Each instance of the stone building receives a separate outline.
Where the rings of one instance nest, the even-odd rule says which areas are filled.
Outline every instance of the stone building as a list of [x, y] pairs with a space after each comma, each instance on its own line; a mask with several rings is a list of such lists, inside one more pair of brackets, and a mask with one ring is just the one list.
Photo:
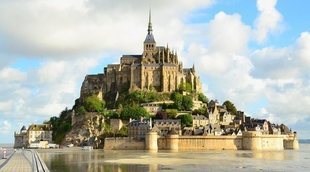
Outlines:
[[192, 115], [193, 119], [192, 126], [195, 127], [201, 127], [205, 126], [209, 124], [209, 120], [208, 119], [206, 116], [197, 114], [198, 115]]
[[27, 130], [25, 126], [23, 126], [18, 134], [17, 132], [14, 133], [15, 141], [14, 146], [15, 148], [28, 147], [33, 143], [43, 141], [47, 141], [48, 143], [52, 143], [52, 126], [49, 124], [31, 124]]
[[95, 95], [101, 98], [107, 93], [115, 93], [127, 90], [131, 91], [140, 90], [155, 90], [159, 92], [171, 92], [177, 89], [180, 84], [190, 83], [192, 91], [201, 92], [201, 86], [200, 79], [195, 70], [195, 67], [189, 68], [183, 68], [183, 64], [179, 60], [178, 54], [167, 46], [157, 46], [153, 33], [151, 18], [151, 14], [149, 14], [149, 20], [147, 34], [143, 44], [143, 50], [142, 54], [134, 55], [123, 55], [120, 59], [120, 64], [110, 64], [104, 68], [103, 74], [91, 75], [87, 75], [84, 80], [81, 89], [81, 98], [91, 95]]
[[146, 134], [150, 131], [152, 127], [152, 122], [150, 118], [150, 120], [142, 119], [140, 120], [134, 120], [129, 122], [128, 127], [128, 137], [131, 138], [139, 140], [144, 139]]
[[160, 135], [158, 136], [167, 136], [169, 134], [175, 134], [182, 135], [181, 124], [181, 120], [179, 119], [161, 119], [163, 120], [156, 119], [158, 120], [154, 120], [153, 125], [153, 131], [158, 131], [156, 132]]
[[235, 116], [235, 115], [230, 114], [227, 110], [225, 106], [218, 105], [218, 102], [216, 101], [211, 100], [209, 104], [208, 110], [209, 116], [209, 121], [212, 125], [213, 124], [217, 123], [223, 125], [228, 125], [234, 122]]
[[163, 104], [167, 104], [170, 105], [174, 103], [173, 101], [162, 101], [158, 102], [154, 102], [142, 103], [141, 106], [151, 115], [156, 115], [156, 113], [162, 111], [162, 108]]
[[14, 144], [14, 148], [19, 148], [26, 147], [27, 145], [28, 140], [27, 135], [27, 130], [25, 126], [23, 126], [20, 130], [19, 132], [14, 132], [14, 137], [15, 139]]
[[28, 142], [29, 144], [33, 142], [40, 141], [47, 141], [51, 143], [52, 141], [52, 128], [50, 124], [33, 124], [31, 125], [30, 125], [27, 131], [28, 138]]

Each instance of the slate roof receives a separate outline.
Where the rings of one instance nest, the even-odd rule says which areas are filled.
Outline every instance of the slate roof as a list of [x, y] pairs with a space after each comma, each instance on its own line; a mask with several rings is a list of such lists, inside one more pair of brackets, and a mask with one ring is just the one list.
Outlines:
[[154, 37], [152, 33], [149, 34], [148, 33], [144, 42], [145, 43], [155, 43], [155, 41]]

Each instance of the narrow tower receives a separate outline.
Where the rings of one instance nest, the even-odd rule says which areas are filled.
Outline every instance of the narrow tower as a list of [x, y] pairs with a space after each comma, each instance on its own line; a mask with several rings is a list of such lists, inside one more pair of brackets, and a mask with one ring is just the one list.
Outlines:
[[147, 32], [148, 32], [144, 42], [144, 49], [143, 56], [145, 57], [150, 55], [154, 52], [156, 47], [156, 43], [152, 32], [153, 31], [152, 27], [151, 16], [151, 9], [149, 12], [149, 19], [148, 28]]

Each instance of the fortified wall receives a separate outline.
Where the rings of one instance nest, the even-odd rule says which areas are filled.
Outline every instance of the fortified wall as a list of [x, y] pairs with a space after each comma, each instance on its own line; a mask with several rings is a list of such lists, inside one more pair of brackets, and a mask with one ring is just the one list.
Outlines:
[[172, 135], [164, 137], [158, 137], [156, 132], [150, 132], [146, 137], [145, 145], [145, 149], [153, 151], [162, 150], [170, 150], [174, 151], [183, 150], [274, 150], [295, 149], [299, 149], [298, 141], [296, 135], [263, 135], [259, 132], [244, 132], [242, 136], [186, 136]]
[[156, 132], [151, 132], [146, 135], [145, 141], [129, 139], [130, 138], [106, 138], [104, 148], [106, 150], [148, 150], [152, 151], [163, 150], [169, 150], [173, 151], [184, 150], [274, 150], [295, 149], [299, 149], [299, 146], [296, 134], [286, 135], [262, 135], [261, 132], [244, 132], [242, 136], [188, 136], [170, 135], [163, 137], [159, 137]]

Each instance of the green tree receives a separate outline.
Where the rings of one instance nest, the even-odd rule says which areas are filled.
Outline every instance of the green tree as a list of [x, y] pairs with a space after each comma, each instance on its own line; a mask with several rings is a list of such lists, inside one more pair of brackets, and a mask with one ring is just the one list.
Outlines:
[[184, 83], [180, 83], [178, 88], [180, 89], [177, 89], [181, 92], [185, 91], [188, 92], [192, 92], [192, 85], [191, 84], [187, 82], [186, 83], [182, 82]]
[[177, 114], [177, 110], [175, 109], [166, 109], [167, 116], [169, 119], [173, 119], [176, 118]]
[[56, 143], [60, 144], [64, 138], [66, 134], [66, 133], [70, 131], [72, 127], [71, 124], [71, 118], [72, 110], [68, 110], [66, 107], [66, 109], [62, 111], [58, 117], [55, 116], [50, 118], [50, 119], [47, 123], [51, 124], [53, 126], [52, 129], [53, 133], [52, 134], [52, 140]]
[[204, 103], [208, 103], [208, 98], [202, 93], [198, 93], [198, 100], [203, 102]]
[[183, 110], [187, 110], [188, 111], [192, 109], [193, 105], [193, 101], [191, 96], [183, 96], [182, 101], [182, 108]]
[[224, 106], [226, 106], [227, 111], [234, 115], [236, 115], [237, 110], [235, 106], [231, 101], [228, 100], [224, 102], [223, 105]]
[[86, 111], [87, 112], [84, 106], [80, 106], [77, 111], [78, 115], [85, 115]]
[[134, 105], [139, 104], [141, 103], [143, 99], [143, 95], [140, 93], [142, 92], [136, 91], [134, 92], [133, 92], [127, 95], [124, 99], [124, 103], [127, 105]]
[[105, 102], [99, 99], [98, 97], [94, 96], [90, 96], [85, 99], [84, 104], [85, 109], [89, 112], [101, 112], [103, 111], [105, 106]]
[[149, 117], [149, 115], [147, 111], [142, 107], [135, 105], [131, 106], [126, 106], [122, 111], [120, 115], [121, 119], [124, 119], [129, 120], [130, 118], [135, 119], [139, 119], [141, 117]]
[[172, 101], [174, 101], [174, 105], [176, 109], [181, 110], [182, 109], [183, 95], [177, 92], [173, 92], [175, 93], [172, 93], [171, 98]]
[[128, 128], [124, 126], [118, 131], [117, 130], [116, 136], [119, 137], [124, 137], [128, 136]]
[[197, 115], [197, 114], [201, 115], [208, 116], [208, 113], [207, 108], [198, 108], [200, 109], [196, 109], [193, 111], [192, 112], [193, 115]]
[[180, 115], [176, 118], [181, 119], [181, 125], [184, 127], [191, 127], [192, 125], [193, 120], [192, 115], [188, 114], [182, 114], [184, 115]]

